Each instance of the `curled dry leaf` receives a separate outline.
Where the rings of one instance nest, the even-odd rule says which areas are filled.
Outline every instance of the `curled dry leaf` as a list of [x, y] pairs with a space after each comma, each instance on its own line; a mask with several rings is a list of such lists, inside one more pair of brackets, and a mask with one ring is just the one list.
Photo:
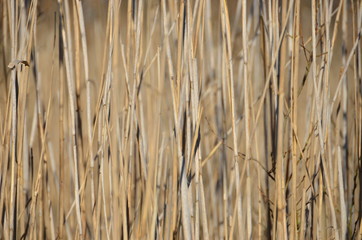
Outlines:
[[23, 60], [14, 60], [8, 64], [8, 68], [13, 69], [14, 69], [16, 65], [21, 64], [22, 64], [29, 67], [29, 63], [27, 61]]

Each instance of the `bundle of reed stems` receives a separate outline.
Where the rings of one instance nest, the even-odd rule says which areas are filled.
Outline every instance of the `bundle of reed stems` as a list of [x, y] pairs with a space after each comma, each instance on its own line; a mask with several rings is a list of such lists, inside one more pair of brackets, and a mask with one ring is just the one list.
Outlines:
[[121, 0], [2, 0], [0, 4], [0, 67], [0, 239], [362, 239], [362, 2], [357, 0]]

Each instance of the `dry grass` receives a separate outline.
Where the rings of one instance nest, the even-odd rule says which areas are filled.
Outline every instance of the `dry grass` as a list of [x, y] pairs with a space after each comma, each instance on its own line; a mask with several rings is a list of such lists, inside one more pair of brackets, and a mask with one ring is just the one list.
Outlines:
[[106, 1], [78, 0], [5, 0], [0, 3], [1, 25], [0, 58], [0, 239], [348, 239], [361, 239], [362, 233], [362, 3], [358, 0], [261, 0], [257, 1], [235, 0], [110, 0]]

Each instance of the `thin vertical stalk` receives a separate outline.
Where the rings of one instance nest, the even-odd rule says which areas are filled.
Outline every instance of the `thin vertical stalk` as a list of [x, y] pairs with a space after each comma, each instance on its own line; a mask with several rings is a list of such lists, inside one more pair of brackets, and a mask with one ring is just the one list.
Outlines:
[[[250, 119], [249, 89], [248, 78], [248, 43], [247, 20], [247, 0], [242, 0], [242, 22], [243, 56], [243, 67], [244, 97], [244, 101], [245, 123], [245, 138], [246, 148], [245, 146], [246, 151], [245, 155], [246, 173], [246, 182], [247, 186], [246, 197], [247, 221], [247, 239], [252, 239], [252, 216], [251, 193], [251, 186], [250, 165], [251, 151], [250, 130], [251, 126]], [[234, 143], [234, 149], [236, 144]]]
[[[63, 46], [64, 54], [64, 58], [66, 73], [66, 78], [68, 87], [69, 103], [70, 107], [71, 123], [71, 130], [70, 128], [72, 138], [72, 142], [73, 154], [72, 154], [74, 166], [74, 190], [76, 205], [77, 222], [78, 226], [79, 236], [83, 239], [82, 233], [81, 216], [81, 212], [79, 198], [80, 197], [78, 193], [79, 191], [78, 166], [77, 147], [76, 128], [75, 130], [76, 122], [76, 115], [75, 95], [73, 81], [74, 83], [74, 78], [73, 68], [71, 67], [70, 54], [68, 47], [68, 42], [70, 38], [67, 37], [67, 31], [64, 27], [65, 19], [70, 17], [68, 11], [67, 16], [64, 16], [63, 9], [63, 0], [57, 0], [60, 7], [60, 15], [62, 23], [61, 34]], [[68, 34], [70, 34], [69, 28], [68, 30]]]
[[[221, 10], [222, 27], [223, 35], [223, 40], [224, 44], [223, 45], [225, 53], [226, 59], [226, 63], [228, 80], [230, 92], [231, 119], [232, 123], [233, 143], [233, 160], [234, 174], [236, 182], [236, 194], [240, 188], [240, 178], [238, 158], [238, 146], [237, 133], [235, 119], [236, 110], [235, 107], [235, 96], [233, 72], [232, 53], [231, 42], [230, 27], [228, 9], [227, 4], [225, 0], [224, 1], [220, 0]], [[244, 235], [242, 224], [242, 203], [237, 193], [237, 197], [235, 201], [235, 208], [237, 208], [238, 230], [240, 235]]]
[[[290, 231], [291, 239], [298, 239], [297, 234], [297, 194], [298, 196], [297, 185], [298, 176], [297, 169], [297, 146], [298, 128], [297, 130], [298, 122], [298, 111], [297, 113], [298, 105], [297, 97], [298, 91], [298, 85], [299, 63], [299, 55], [300, 21], [300, 0], [296, 0], [294, 4], [293, 34], [293, 42], [291, 75], [291, 83], [290, 87], [291, 99], [291, 133], [292, 155], [292, 186], [291, 219], [290, 223], [291, 225], [291, 229]], [[303, 197], [305, 194], [303, 191]], [[303, 210], [301, 214], [303, 215]]]
[[87, 43], [85, 25], [84, 21], [84, 17], [82, 3], [80, 0], [76, 0], [76, 7], [78, 19], [81, 38], [82, 49], [84, 69], [84, 76], [86, 84], [86, 110], [87, 122], [88, 144], [89, 158], [91, 171], [90, 172], [91, 199], [91, 203], [92, 209], [95, 205], [94, 186], [94, 160], [92, 142], [92, 132], [91, 109], [91, 84], [89, 76], [88, 50]]

